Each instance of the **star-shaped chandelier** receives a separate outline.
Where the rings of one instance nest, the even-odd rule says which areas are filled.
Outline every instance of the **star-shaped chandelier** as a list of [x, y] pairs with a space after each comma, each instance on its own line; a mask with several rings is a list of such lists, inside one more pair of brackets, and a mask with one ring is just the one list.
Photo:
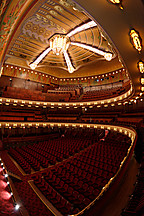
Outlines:
[[97, 26], [97, 24], [93, 21], [89, 21], [89, 22], [82, 25], [69, 32], [69, 33], [65, 35], [63, 34], [55, 34], [49, 39], [50, 45], [50, 47], [49, 47], [38, 56], [33, 62], [28, 65], [34, 70], [37, 66], [46, 56], [51, 51], [57, 55], [58, 55], [61, 53], [63, 53], [64, 58], [66, 62], [69, 73], [73, 73], [75, 70], [69, 55], [67, 51], [69, 47], [69, 45], [74, 45], [80, 47], [81, 47], [97, 54], [104, 57], [107, 61], [109, 61], [113, 58], [113, 54], [109, 52], [104, 51], [86, 44], [76, 42], [72, 42], [69, 38], [77, 33], [90, 28]]

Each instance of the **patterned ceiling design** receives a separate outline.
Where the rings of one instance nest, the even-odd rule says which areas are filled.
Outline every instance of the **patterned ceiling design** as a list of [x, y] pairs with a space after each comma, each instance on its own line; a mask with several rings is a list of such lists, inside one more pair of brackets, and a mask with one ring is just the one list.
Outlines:
[[[18, 28], [12, 40], [8, 50], [8, 54], [22, 59], [25, 59], [28, 65], [41, 53], [49, 46], [49, 38], [57, 33], [62, 34], [66, 34], [77, 27], [82, 25], [87, 22], [91, 20], [85, 12], [72, 3], [70, 5], [69, 1], [61, 0], [50, 0], [44, 1], [42, 0], [37, 2], [35, 6], [30, 10], [20, 26]], [[76, 42], [83, 43], [107, 52], [111, 52], [116, 54], [116, 52], [105, 34], [99, 26], [97, 26], [82, 31], [76, 34], [72, 35], [70, 39], [72, 42]], [[97, 54], [88, 50], [74, 45], [70, 45], [68, 51], [70, 57], [73, 65], [77, 70], [82, 66], [92, 62], [96, 62], [100, 60], [104, 60], [104, 57]], [[51, 51], [40, 63], [38, 67], [52, 67], [61, 68], [67, 70], [67, 66], [62, 53], [58, 57]]]

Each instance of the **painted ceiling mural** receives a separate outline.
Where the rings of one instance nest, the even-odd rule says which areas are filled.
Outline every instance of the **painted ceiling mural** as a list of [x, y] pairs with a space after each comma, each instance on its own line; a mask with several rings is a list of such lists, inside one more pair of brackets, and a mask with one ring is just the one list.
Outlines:
[[[45, 50], [50, 46], [50, 39], [54, 34], [68, 35], [75, 29], [83, 26], [83, 25], [92, 21], [83, 9], [76, 5], [72, 1], [58, 0], [49, 0], [45, 1], [38, 1], [35, 5], [27, 14], [23, 20], [21, 24], [17, 29], [8, 49], [7, 54], [8, 57], [15, 57], [24, 60], [28, 66]], [[89, 28], [85, 28], [78, 32], [73, 34], [69, 37], [70, 43], [69, 47], [67, 51], [69, 59], [76, 71], [83, 66], [91, 63], [101, 61], [105, 61], [105, 57], [98, 53], [87, 48], [81, 47], [78, 45], [81, 44], [87, 45], [91, 48], [99, 49], [103, 52], [108, 52], [113, 54], [113, 58], [118, 58], [118, 57], [114, 48], [107, 36], [96, 22], [95, 25]], [[67, 71], [68, 67], [66, 60], [63, 55], [63, 53], [59, 53], [57, 56], [52, 50], [39, 62], [36, 69], [43, 68], [48, 68], [52, 67], [64, 69], [63, 71]]]

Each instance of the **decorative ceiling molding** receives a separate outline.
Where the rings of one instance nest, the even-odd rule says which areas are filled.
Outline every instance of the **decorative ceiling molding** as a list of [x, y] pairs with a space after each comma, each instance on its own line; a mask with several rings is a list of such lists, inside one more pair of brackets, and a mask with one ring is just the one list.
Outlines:
[[[26, 17], [23, 21], [21, 25], [17, 30], [13, 39], [9, 47], [8, 54], [11, 56], [21, 58], [25, 58], [30, 66], [37, 58], [40, 54], [49, 47], [49, 42], [51, 37], [56, 34], [64, 34], [70, 38], [70, 41], [85, 44], [92, 47], [102, 50], [107, 53], [117, 53], [116, 52], [105, 33], [103, 31], [97, 24], [97, 23], [91, 20], [84, 10], [80, 10], [80, 8], [77, 4], [72, 1], [64, 1], [52, 0], [50, 1], [42, 1], [42, 4], [38, 0], [37, 7], [35, 7], [30, 11], [29, 11]], [[73, 67], [73, 71], [76, 71], [88, 63], [91, 63], [106, 60], [101, 55], [89, 49], [83, 49], [82, 47], [70, 45], [68, 51], [69, 61]], [[39, 62], [38, 68], [43, 67], [47, 68], [53, 66], [57, 68], [63, 69], [63, 76], [68, 68], [69, 71], [69, 67], [67, 67], [67, 62], [65, 59], [64, 55], [55, 56], [55, 54], [50, 51], [48, 55]], [[115, 54], [112, 56], [115, 57]]]

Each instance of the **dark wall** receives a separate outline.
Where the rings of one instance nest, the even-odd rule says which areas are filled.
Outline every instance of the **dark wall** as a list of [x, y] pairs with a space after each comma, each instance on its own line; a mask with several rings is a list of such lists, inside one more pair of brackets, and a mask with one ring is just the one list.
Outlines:
[[35, 90], [46, 92], [47, 92], [48, 89], [53, 89], [53, 87], [49, 85], [35, 82], [33, 81], [17, 78], [12, 77], [14, 78], [12, 78], [8, 76], [1, 76], [0, 81], [0, 89], [2, 89], [6, 87], [7, 86], [15, 87], [20, 88], [28, 89], [36, 91]]

